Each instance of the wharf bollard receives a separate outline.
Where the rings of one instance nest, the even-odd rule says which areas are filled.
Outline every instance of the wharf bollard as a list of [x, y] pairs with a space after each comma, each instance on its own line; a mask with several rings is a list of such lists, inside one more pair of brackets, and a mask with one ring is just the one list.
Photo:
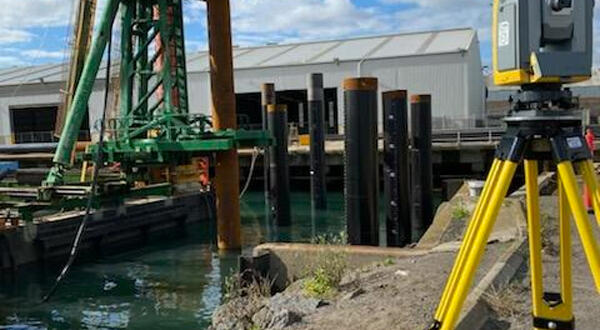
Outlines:
[[384, 136], [383, 170], [386, 220], [387, 246], [404, 246], [411, 243], [411, 220], [410, 185], [408, 119], [408, 99], [406, 90], [396, 90], [382, 93]]
[[311, 195], [312, 205], [315, 209], [322, 210], [327, 209], [326, 176], [325, 136], [324, 101], [323, 76], [321, 73], [308, 74], [308, 108], [310, 143], [310, 169]]
[[[275, 88], [273, 83], [265, 83], [261, 85], [261, 108], [262, 130], [269, 131], [268, 123], [268, 119], [267, 108], [269, 104], [276, 104], [276, 97]], [[270, 164], [269, 157], [269, 148], [265, 148], [263, 151], [263, 174], [264, 184], [265, 204], [268, 205], [270, 200], [269, 191], [270, 186], [269, 181], [269, 168]]]
[[287, 109], [287, 105], [271, 104], [267, 105], [268, 115], [268, 126], [274, 138], [275, 145], [271, 146], [269, 154], [269, 172], [270, 176], [269, 181], [270, 186], [269, 190], [271, 215], [275, 226], [291, 226], [290, 195], [289, 168], [288, 155], [288, 136]]
[[345, 211], [348, 239], [349, 243], [355, 245], [379, 245], [378, 208], [378, 161], [377, 138], [377, 94], [378, 82], [376, 78], [348, 78], [343, 82], [344, 96], [345, 120], [344, 187]]
[[412, 241], [415, 242], [420, 239], [431, 224], [433, 219], [433, 184], [432, 179], [433, 175], [432, 170], [432, 124], [431, 101], [431, 95], [411, 95], [411, 135], [412, 157], [411, 168], [412, 188], [412, 211], [411, 215], [412, 225]]

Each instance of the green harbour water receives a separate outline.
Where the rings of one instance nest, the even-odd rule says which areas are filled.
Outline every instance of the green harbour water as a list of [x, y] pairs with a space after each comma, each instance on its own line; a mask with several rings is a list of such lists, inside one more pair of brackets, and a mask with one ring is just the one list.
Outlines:
[[[238, 254], [221, 254], [214, 248], [206, 229], [199, 225], [188, 226], [186, 236], [166, 240], [152, 241], [147, 245], [131, 251], [103, 257], [75, 265], [70, 273], [49, 303], [40, 304], [40, 299], [50, 288], [62, 265], [24, 268], [14, 275], [3, 274], [0, 285], [0, 329], [204, 329], [209, 325], [212, 313], [221, 301], [223, 280], [236, 270]], [[328, 197], [328, 211], [315, 214], [311, 212], [309, 193], [292, 193], [293, 224], [291, 228], [276, 230], [267, 224], [265, 216], [264, 196], [263, 192], [248, 192], [242, 201], [241, 206], [245, 251], [262, 242], [277, 240], [282, 241], [308, 242], [316, 235], [340, 233], [345, 227], [343, 216], [343, 197], [341, 192], [330, 193]]]
[[[187, 226], [186, 236], [169, 239], [151, 240], [148, 245], [126, 252], [98, 258], [76, 264], [49, 303], [40, 304], [40, 299], [52, 285], [63, 263], [46, 267], [26, 267], [14, 275], [4, 274], [0, 279], [0, 329], [205, 329], [210, 323], [212, 313], [219, 305], [223, 296], [222, 285], [226, 277], [236, 270], [239, 253], [221, 254], [216, 250], [205, 225]], [[328, 193], [328, 211], [313, 213], [310, 206], [310, 194], [305, 192], [292, 193], [292, 227], [277, 230], [268, 224], [265, 216], [264, 193], [251, 191], [241, 200], [242, 229], [244, 252], [248, 253], [254, 246], [266, 241], [309, 242], [316, 236], [339, 235], [345, 228], [343, 198], [342, 192]], [[380, 239], [385, 238], [384, 211], [380, 211]], [[379, 210], [383, 210], [383, 202], [381, 197]]]

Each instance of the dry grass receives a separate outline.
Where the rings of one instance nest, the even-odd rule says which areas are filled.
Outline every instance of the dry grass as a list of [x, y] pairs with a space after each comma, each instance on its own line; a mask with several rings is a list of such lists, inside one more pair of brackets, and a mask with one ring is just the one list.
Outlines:
[[249, 276], [253, 279], [249, 283], [243, 280], [245, 273], [235, 273], [225, 279], [224, 288], [224, 302], [227, 302], [237, 298], [245, 297], [252, 301], [263, 300], [261, 299], [271, 297], [272, 288], [274, 281], [258, 276]]
[[558, 256], [559, 252], [559, 247], [554, 240], [559, 236], [558, 220], [557, 218], [543, 212], [540, 217], [541, 229], [540, 228], [541, 234], [542, 251], [548, 255], [553, 256]]
[[515, 283], [514, 283], [501, 287], [492, 287], [484, 293], [483, 298], [493, 311], [500, 317], [508, 319], [515, 319], [522, 318], [529, 314], [529, 310], [523, 308], [526, 302], [528, 292], [521, 286]]
[[239, 329], [261, 329], [253, 323], [252, 318], [260, 309], [264, 307], [271, 295], [271, 289], [274, 282], [249, 272], [237, 273], [230, 276], [225, 279], [224, 288], [223, 305], [213, 316], [213, 326], [215, 322], [215, 316], [221, 320], [234, 320], [234, 328]]

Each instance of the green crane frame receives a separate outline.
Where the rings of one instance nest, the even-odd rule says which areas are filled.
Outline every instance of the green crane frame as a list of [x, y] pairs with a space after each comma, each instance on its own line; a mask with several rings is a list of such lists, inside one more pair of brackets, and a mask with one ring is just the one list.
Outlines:
[[[267, 132], [261, 131], [229, 130], [212, 133], [209, 129], [209, 120], [201, 115], [191, 115], [189, 110], [182, 10], [182, 0], [109, 0], [106, 5], [95, 37], [61, 135], [53, 161], [54, 165], [44, 183], [44, 190], [63, 184], [64, 171], [70, 166], [71, 156], [88, 104], [114, 22], [120, 9], [121, 15], [120, 116], [107, 123], [113, 137], [103, 145], [104, 160], [109, 161], [121, 161], [126, 169], [128, 164], [139, 166], [144, 164], [171, 163], [198, 154], [250, 146], [269, 146], [273, 140]], [[88, 160], [98, 147], [93, 145], [83, 157]], [[153, 49], [153, 41], [158, 41], [159, 49]], [[162, 64], [156, 69], [158, 59], [162, 59]]]

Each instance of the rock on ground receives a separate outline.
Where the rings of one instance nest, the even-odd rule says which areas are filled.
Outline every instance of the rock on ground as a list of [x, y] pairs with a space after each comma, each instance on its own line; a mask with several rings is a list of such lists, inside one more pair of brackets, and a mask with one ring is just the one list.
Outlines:
[[270, 298], [258, 299], [251, 299], [247, 297], [236, 298], [218, 308], [213, 315], [211, 330], [235, 330], [250, 329], [258, 327], [260, 329], [282, 329], [301, 321], [303, 316], [311, 314], [326, 304], [323, 300], [303, 296], [300, 292], [294, 292], [290, 293], [280, 293]]

